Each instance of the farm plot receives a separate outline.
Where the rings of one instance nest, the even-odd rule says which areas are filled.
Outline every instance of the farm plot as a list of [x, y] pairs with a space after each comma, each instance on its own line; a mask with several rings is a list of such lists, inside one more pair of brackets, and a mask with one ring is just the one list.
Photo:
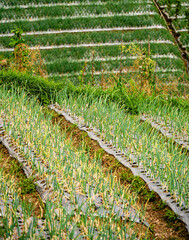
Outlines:
[[80, 124], [85, 125], [90, 129], [91, 128], [95, 129], [94, 131], [98, 132], [99, 136], [116, 148], [118, 153], [123, 154], [129, 158], [132, 166], [136, 166], [140, 167], [151, 177], [151, 181], [154, 181], [161, 185], [165, 191], [171, 193], [172, 198], [180, 205], [183, 210], [188, 208], [188, 189], [189, 185], [188, 166], [188, 156], [185, 155], [180, 148], [174, 146], [171, 140], [165, 140], [156, 130], [152, 130], [146, 123], [140, 123], [140, 117], [132, 116], [126, 114], [115, 104], [108, 104], [103, 100], [93, 100], [92, 98], [85, 96], [75, 98], [70, 96], [68, 99], [66, 95], [62, 94], [57, 99], [57, 101], [60, 105], [60, 109], [64, 109], [64, 111], [70, 111], [69, 113], [74, 117], [78, 116], [79, 118]]
[[162, 0], [158, 0], [158, 2], [161, 6], [168, 17], [168, 18], [172, 20], [173, 25], [177, 33], [181, 34], [180, 35], [179, 39], [183, 46], [184, 47], [186, 48], [188, 53], [189, 53], [189, 20], [187, 16], [186, 15], [189, 10], [189, 6], [188, 2], [183, 0], [179, 2], [181, 3], [177, 18], [176, 15], [177, 11], [176, 4], [172, 4], [169, 8], [169, 6], [167, 6], [166, 1]]
[[159, 15], [153, 1], [136, 1], [134, 5], [132, 1], [124, 1], [120, 2], [114, 1], [101, 1], [98, 7], [94, 1], [90, 2], [82, 1], [76, 2], [68, 1], [63, 3], [58, 1], [51, 6], [50, 1], [45, 1], [33, 3], [39, 5], [27, 5], [28, 1], [23, 1], [24, 6], [16, 7], [17, 1], [13, 1], [10, 5], [4, 3], [1, 9], [1, 13], [0, 26], [1, 30], [0, 35], [0, 50], [6, 56], [10, 56], [12, 49], [9, 48], [9, 40], [8, 36], [12, 36], [11, 31], [15, 26], [19, 26], [23, 28], [25, 32], [24, 37], [29, 46], [33, 47], [39, 44], [43, 56], [47, 65], [47, 71], [50, 76], [66, 76], [77, 84], [78, 80], [78, 76], [84, 67], [85, 69], [84, 75], [86, 75], [83, 81], [88, 82], [93, 74], [96, 83], [103, 78], [104, 74], [109, 75], [113, 73], [119, 72], [121, 64], [120, 59], [122, 54], [123, 59], [122, 66], [127, 73], [133, 65], [134, 59], [125, 51], [121, 54], [121, 45], [128, 47], [133, 43], [146, 48], [151, 52], [152, 58], [157, 61], [156, 71], [158, 75], [162, 75], [166, 77], [171, 74], [177, 76], [181, 74], [185, 69], [181, 56], [172, 36], [167, 30], [164, 21]]
[[[102, 5], [106, 4], [107, 0], [98, 0], [100, 1], [91, 0], [90, 2], [85, 0], [73, 1], [75, 0], [66, 0], [64, 1], [60, 0], [56, 0], [52, 2], [51, 0], [34, 0], [32, 3], [28, 0], [22, 0], [20, 1], [16, 0], [12, 0], [7, 3], [8, 2], [3, 2], [2, 6], [6, 8], [16, 8], [14, 7], [23, 8], [35, 7], [42, 6], [49, 6], [49, 7], [58, 5], [59, 6], [64, 5], [62, 6], [79, 5], [94, 5], [95, 2], [97, 6], [98, 5]], [[138, 0], [132, 2], [134, 2], [136, 3], [138, 2], [142, 2], [149, 3], [149, 1], [147, 0], [144, 1]], [[110, 1], [116, 3], [116, 1], [114, 0]], [[127, 0], [127, 2], [131, 2], [131, 0]]]
[[137, 202], [137, 197], [127, 188], [120, 187], [119, 182], [111, 175], [104, 175], [97, 158], [90, 162], [83, 149], [75, 151], [72, 149], [70, 140], [66, 140], [62, 134], [58, 125], [52, 125], [51, 120], [51, 116], [45, 118], [42, 112], [42, 107], [37, 104], [35, 100], [28, 99], [23, 92], [13, 91], [11, 93], [3, 87], [0, 91], [1, 116], [5, 135], [9, 136], [13, 145], [17, 150], [27, 160], [26, 163], [34, 174], [35, 182], [42, 193], [42, 198], [46, 205], [45, 221], [48, 232], [51, 238], [54, 236], [71, 239], [78, 237], [78, 239], [91, 239], [100, 238], [105, 239], [109, 238], [114, 239], [133, 239], [140, 238], [145, 235], [148, 224], [142, 216], [143, 215]]
[[173, 139], [176, 142], [181, 145], [189, 151], [189, 124], [188, 120], [189, 118], [188, 113], [181, 109], [179, 109], [175, 107], [170, 107], [169, 105], [159, 106], [158, 105], [158, 108], [156, 103], [151, 103], [153, 104], [143, 104], [141, 107], [140, 111], [142, 114], [141, 119], [145, 121], [149, 121], [153, 126], [157, 128], [164, 134], [168, 137]]
[[14, 179], [9, 176], [9, 179], [4, 176], [3, 169], [0, 169], [0, 180], [1, 178], [0, 185], [0, 235], [1, 239], [18, 239], [23, 236], [26, 240], [28, 238], [32, 239], [35, 235], [35, 237], [42, 237], [49, 240], [49, 237], [45, 228], [44, 220], [31, 217], [31, 210], [30, 206], [26, 205], [19, 197], [18, 193], [14, 190], [15, 188], [15, 184]]

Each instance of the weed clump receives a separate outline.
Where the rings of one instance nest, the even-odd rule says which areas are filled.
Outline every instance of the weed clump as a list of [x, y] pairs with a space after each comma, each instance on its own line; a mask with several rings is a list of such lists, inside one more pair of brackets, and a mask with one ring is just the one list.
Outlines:
[[178, 219], [176, 214], [172, 211], [168, 209], [167, 209], [165, 213], [164, 218], [168, 223], [173, 223]]
[[125, 172], [121, 174], [121, 179], [122, 181], [126, 181], [131, 184], [131, 190], [135, 191], [142, 196], [144, 196], [144, 199], [147, 201], [154, 201], [155, 199], [155, 193], [156, 192], [147, 190], [145, 182], [138, 176], [133, 176], [128, 174], [130, 173]]
[[20, 189], [22, 195], [30, 194], [35, 192], [36, 190], [36, 188], [32, 178], [26, 178], [26, 177], [23, 172], [22, 167], [21, 165], [16, 162], [12, 162], [11, 165], [10, 169], [9, 171], [11, 175], [15, 175], [19, 179], [18, 186]]

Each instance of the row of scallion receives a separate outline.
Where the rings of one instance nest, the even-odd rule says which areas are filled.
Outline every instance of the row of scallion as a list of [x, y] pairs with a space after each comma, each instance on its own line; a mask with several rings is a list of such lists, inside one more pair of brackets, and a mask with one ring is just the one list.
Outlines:
[[95, 27], [101, 28], [124, 27], [128, 26], [129, 27], [136, 26], [134, 27], [145, 26], [151, 26], [155, 24], [165, 26], [165, 24], [163, 20], [157, 15], [152, 16], [148, 15], [144, 16], [118, 16], [114, 15], [116, 16], [104, 17], [93, 18], [91, 17], [81, 17], [70, 19], [57, 19], [51, 18], [44, 20], [40, 20], [32, 22], [31, 22], [27, 20], [23, 21], [19, 21], [15, 23], [0, 23], [1, 33], [6, 33], [11, 32], [11, 30], [15, 27], [19, 25], [22, 28], [27, 32], [31, 31], [47, 31], [50, 29], [56, 30], [63, 29], [82, 29], [97, 28]]
[[[148, 42], [148, 38], [151, 44], [151, 41], [161, 40], [165, 40], [165, 45], [167, 41], [172, 42], [172, 45], [174, 45], [174, 41], [173, 38], [166, 29], [159, 29], [157, 32], [157, 29], [140, 29], [142, 30], [128, 31], [113, 31], [105, 32], [107, 31], [97, 32], [81, 32], [69, 34], [59, 34], [29, 35], [25, 35], [24, 38], [28, 45], [31, 46], [35, 46], [40, 44], [40, 46], [50, 46], [54, 45], [57, 46], [67, 44], [71, 45], [72, 44], [82, 44], [97, 43], [116, 42], [120, 42], [126, 43], [131, 42], [144, 41]], [[1, 47], [7, 48], [11, 47], [9, 46], [10, 38], [5, 37], [1, 37]], [[179, 57], [179, 53], [178, 51], [178, 55]], [[146, 36], [148, 36], [148, 37], [147, 39]]]
[[[1, 178], [0, 185], [0, 239], [18, 239], [22, 237], [24, 239], [38, 239], [41, 237], [46, 237], [49, 235], [45, 229], [49, 223], [48, 221], [44, 221], [35, 217], [31, 217], [32, 207], [22, 200], [21, 200], [19, 195], [15, 188], [15, 179], [9, 175], [5, 175], [2, 167], [0, 170], [0, 180]], [[0, 159], [2, 161], [4, 159]]]
[[[171, 192], [171, 193], [182, 207], [187, 208], [189, 207], [189, 185], [188, 156], [183, 153], [181, 149], [175, 146], [171, 140], [167, 140], [156, 131], [151, 129], [152, 128], [145, 123], [140, 123], [140, 116], [134, 116], [127, 114], [116, 103], [107, 103], [106, 100], [98, 99], [93, 99], [93, 97], [84, 95], [76, 97], [64, 94], [64, 91], [57, 96], [57, 103], [64, 109], [70, 109], [72, 113], [83, 118], [87, 126], [99, 129], [101, 135], [105, 140], [109, 141], [113, 144], [123, 153], [129, 157], [131, 153], [137, 156], [137, 164], [143, 167], [152, 178], [157, 181], [161, 181], [164, 189]], [[176, 132], [180, 123], [179, 120], [176, 124]], [[164, 115], [166, 110], [162, 108], [161, 114]], [[169, 116], [174, 118], [174, 114], [170, 112]], [[184, 126], [187, 121], [187, 118], [183, 124]]]
[[53, 12], [49, 11], [49, 7], [42, 7], [34, 8], [30, 7], [29, 9], [25, 8], [26, 9], [17, 8], [9, 10], [10, 9], [5, 9], [1, 8], [0, 13], [1, 11], [1, 15], [0, 20], [4, 20], [15, 19], [13, 20], [24, 18], [31, 18], [54, 17], [54, 16], [58, 17], [67, 16], [65, 17], [80, 15], [84, 15], [93, 14], [97, 15], [102, 14], [108, 14], [128, 13], [130, 12], [134, 14], [134, 12], [144, 12], [148, 11], [153, 12], [156, 10], [154, 4], [142, 5], [140, 3], [136, 3], [133, 7], [133, 3], [128, 3], [118, 4], [111, 2], [107, 2], [105, 6], [98, 5], [94, 5], [64, 6], [53, 6]]
[[184, 109], [171, 106], [169, 104], [165, 104], [164, 106], [159, 105], [158, 107], [156, 99], [152, 104], [147, 104], [144, 102], [140, 107], [140, 112], [146, 115], [150, 119], [155, 122], [156, 122], [162, 126], [162, 127], [166, 127], [168, 132], [172, 132], [175, 137], [180, 139], [184, 139], [185, 141], [189, 142], [189, 116], [187, 112]]
[[[34, 0], [31, 5], [31, 1], [27, 0], [20, 0], [22, 1], [16, 0], [11, 0], [7, 3], [8, 2], [4, 2], [3, 7], [13, 7], [17, 6], [18, 8], [23, 5], [26, 6], [31, 7], [32, 5], [53, 4], [62, 4], [62, 0], [53, 0], [53, 3], [52, 0]], [[64, 4], [71, 5], [89, 5], [89, 1], [84, 0], [80, 0], [76, 2], [75, 0], [65, 0], [64, 3]], [[103, 5], [107, 3], [108, 2], [120, 4], [115, 0], [100, 0], [97, 2], [101, 5]], [[136, 0], [135, 3], [141, 3], [146, 4], [151, 2], [147, 0], [141, 1], [143, 0]], [[127, 1], [123, 1], [124, 4], [124, 2], [129, 3], [133, 3], [133, 1], [131, 0], [125, 0]], [[90, 3], [90, 4], [94, 4], [98, 1], [94, 0], [91, 0]]]
[[[43, 109], [33, 98], [29, 99], [23, 91], [13, 89], [9, 92], [4, 86], [0, 90], [0, 114], [3, 118], [5, 132], [10, 135], [11, 138], [19, 151], [23, 153], [29, 164], [38, 174], [35, 180], [44, 179], [47, 183], [46, 187], [51, 189], [51, 194], [48, 195], [45, 217], [47, 222], [46, 227], [51, 238], [66, 239], [72, 239], [75, 237], [83, 237], [89, 239], [134, 239], [137, 237], [145, 237], [146, 233], [146, 227], [139, 231], [136, 225], [142, 223], [143, 214], [137, 201], [137, 196], [130, 192], [129, 188], [120, 186], [120, 183], [111, 175], [106, 175], [103, 171], [99, 159], [90, 160], [88, 155], [86, 155], [84, 146], [75, 151], [71, 145], [71, 140], [66, 140], [65, 136], [61, 131], [59, 125], [53, 125], [51, 120], [52, 116], [44, 116]], [[39, 164], [38, 157], [41, 161]]]

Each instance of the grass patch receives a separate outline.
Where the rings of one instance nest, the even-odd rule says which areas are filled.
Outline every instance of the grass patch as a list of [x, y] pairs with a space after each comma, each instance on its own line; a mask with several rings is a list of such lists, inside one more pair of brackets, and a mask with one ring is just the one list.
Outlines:
[[[0, 170], [2, 170], [4, 174], [6, 179], [12, 178], [15, 184], [14, 186], [19, 195], [25, 205], [31, 209], [31, 215], [42, 217], [44, 213], [44, 209], [45, 207], [36, 189], [36, 187], [34, 183], [34, 177], [27, 178], [22, 168], [22, 165], [15, 159], [9, 156], [8, 152], [5, 147], [1, 144], [0, 145]], [[1, 228], [0, 231], [1, 233]]]
[[106, 153], [104, 149], [100, 148], [96, 151], [95, 152], [95, 158], [100, 159], [102, 158], [105, 153]]
[[15, 161], [12, 161], [11, 164], [9, 171], [10, 175], [14, 175], [18, 178], [19, 178], [18, 184], [17, 184], [21, 191], [21, 194], [24, 195], [32, 193], [34, 193], [36, 190], [34, 182], [33, 183], [34, 178], [26, 178], [26, 177], [23, 172], [22, 167], [19, 163]]
[[168, 223], [175, 223], [175, 222], [178, 218], [176, 214], [171, 210], [167, 209], [165, 213], [164, 218], [167, 222]]
[[155, 199], [156, 198], [155, 193], [154, 191], [149, 191], [146, 186], [145, 182], [138, 176], [134, 176], [130, 174], [127, 172], [122, 172], [121, 175], [120, 179], [123, 181], [126, 181], [131, 184], [131, 189], [136, 192], [142, 196], [143, 196], [146, 201], [151, 201], [152, 203]]
[[77, 129], [77, 125], [75, 124], [73, 124], [69, 126], [66, 130], [66, 132], [70, 132], [75, 129]]

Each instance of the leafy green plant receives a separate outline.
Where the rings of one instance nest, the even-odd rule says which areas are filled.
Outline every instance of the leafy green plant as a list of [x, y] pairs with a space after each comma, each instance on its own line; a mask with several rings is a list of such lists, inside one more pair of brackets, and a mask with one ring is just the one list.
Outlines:
[[16, 27], [10, 32], [13, 33], [14, 33], [14, 35], [10, 40], [9, 46], [14, 47], [16, 47], [18, 44], [25, 43], [25, 40], [22, 35], [23, 33], [23, 29], [19, 28], [20, 27]]
[[32, 193], [36, 191], [36, 188], [34, 182], [33, 184], [33, 179], [31, 178], [23, 178], [22, 181], [20, 181], [19, 185], [21, 189], [21, 192], [23, 195]]
[[168, 205], [166, 203], [161, 200], [159, 202], [159, 206], [158, 204], [159, 209], [163, 209]]
[[153, 86], [154, 89], [155, 85], [155, 80], [154, 76], [155, 72], [156, 62], [150, 58], [150, 51], [149, 49], [147, 53], [147, 50], [144, 48], [141, 49], [141, 48], [134, 44], [132, 44], [126, 51], [130, 53], [132, 57], [133, 56], [137, 56], [135, 61], [134, 62], [134, 66], [132, 67], [138, 70], [138, 75], [134, 74], [137, 78], [139, 75], [140, 87], [142, 89], [149, 86]]
[[168, 223], [175, 222], [177, 219], [177, 215], [171, 210], [167, 209], [165, 213], [164, 218]]

